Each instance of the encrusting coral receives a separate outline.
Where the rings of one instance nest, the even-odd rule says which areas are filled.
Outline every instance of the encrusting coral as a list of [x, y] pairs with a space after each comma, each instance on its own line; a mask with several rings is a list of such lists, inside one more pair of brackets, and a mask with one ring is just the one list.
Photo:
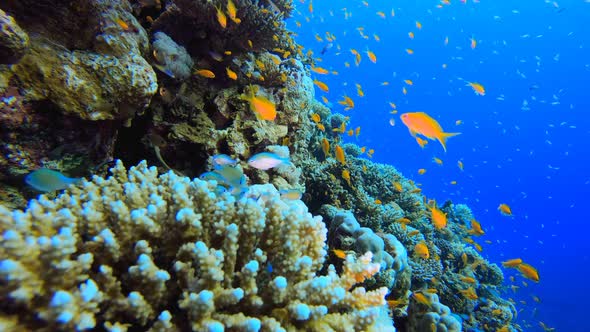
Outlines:
[[393, 331], [391, 320], [382, 319], [386, 288], [369, 291], [355, 285], [376, 273], [381, 265], [371, 262], [372, 253], [363, 254], [357, 261], [347, 256], [340, 277], [332, 266], [325, 275], [315, 276], [325, 260], [326, 229], [320, 217], [313, 217], [300, 200], [283, 200], [272, 185], [253, 185], [238, 201], [229, 193], [217, 194], [217, 183], [179, 177], [172, 172], [158, 176], [157, 170], [143, 162], [127, 171], [119, 160], [107, 179], [97, 176], [69, 189], [52, 201], [43, 196], [30, 202], [26, 211], [12, 211], [0, 206], [0, 295], [2, 299], [0, 321], [2, 329], [41, 330], [105, 328], [110, 331], [124, 331], [128, 328], [157, 331], [224, 331], [291, 331], [297, 329], [312, 331]]

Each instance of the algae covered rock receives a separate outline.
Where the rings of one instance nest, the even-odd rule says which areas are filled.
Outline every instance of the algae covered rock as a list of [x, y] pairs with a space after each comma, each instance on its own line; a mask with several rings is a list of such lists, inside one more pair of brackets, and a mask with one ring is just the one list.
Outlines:
[[[7, 6], [7, 11], [12, 14], [23, 29], [32, 36], [29, 48], [11, 70], [29, 100], [48, 100], [58, 107], [64, 114], [74, 115], [86, 120], [129, 120], [137, 113], [146, 108], [157, 89], [156, 76], [151, 66], [142, 56], [150, 49], [147, 34], [131, 13], [131, 7], [127, 1], [101, 1], [85, 0], [77, 3], [59, 2], [51, 4], [51, 10], [45, 10], [47, 3], [26, 1], [12, 2]], [[63, 27], [60, 31], [57, 22]]]
[[0, 10], [0, 64], [9, 64], [17, 62], [24, 54], [28, 48], [29, 44], [29, 36], [16, 22], [13, 18], [1, 9]]

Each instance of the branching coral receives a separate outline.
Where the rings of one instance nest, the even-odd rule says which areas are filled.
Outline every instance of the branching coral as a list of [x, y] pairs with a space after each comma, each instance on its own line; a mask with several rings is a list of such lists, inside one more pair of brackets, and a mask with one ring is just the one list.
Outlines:
[[245, 196], [236, 201], [230, 193], [216, 194], [216, 183], [180, 177], [171, 172], [158, 176], [155, 167], [148, 168], [145, 162], [127, 171], [119, 161], [108, 179], [96, 176], [51, 201], [44, 197], [31, 201], [26, 211], [10, 211], [0, 205], [0, 296], [3, 300], [0, 324], [23, 330], [85, 329], [102, 326], [111, 331], [123, 331], [130, 327], [143, 330], [173, 331], [177, 330], [220, 331], [224, 328], [241, 331], [305, 329], [309, 331], [339, 330], [344, 331], [384, 331], [377, 326], [387, 288], [367, 292], [363, 287], [352, 287], [379, 271], [379, 264], [371, 263], [372, 254], [367, 253], [355, 261], [351, 256], [347, 258], [340, 276], [329, 266], [327, 275], [315, 276], [325, 259], [326, 229], [320, 218], [311, 216], [302, 201], [283, 201], [272, 185], [252, 186]]

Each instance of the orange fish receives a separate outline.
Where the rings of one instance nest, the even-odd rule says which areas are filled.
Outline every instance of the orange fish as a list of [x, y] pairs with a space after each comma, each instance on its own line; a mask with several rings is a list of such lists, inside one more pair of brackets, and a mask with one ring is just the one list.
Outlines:
[[539, 282], [540, 279], [538, 271], [533, 267], [531, 265], [524, 263], [522, 263], [517, 266], [517, 268], [521, 273], [523, 276], [527, 278], [536, 282]]
[[471, 49], [475, 49], [477, 45], [477, 40], [476, 42], [475, 38], [471, 37], [470, 40], [470, 45]]
[[474, 278], [465, 276], [460, 276], [460, 280], [467, 283], [476, 283], [476, 280]]
[[330, 155], [330, 145], [329, 141], [325, 138], [322, 138], [321, 144], [323, 153], [326, 158]]
[[415, 254], [419, 257], [423, 258], [424, 259], [428, 259], [430, 256], [429, 250], [425, 243], [425, 242], [422, 241], [415, 245], [414, 250]]
[[346, 96], [344, 96], [344, 99], [337, 102], [341, 105], [345, 106], [345, 109], [343, 110], [349, 110], [353, 108], [354, 108], [354, 102], [350, 97]]
[[242, 96], [242, 99], [248, 101], [249, 103], [250, 110], [254, 112], [258, 120], [264, 120], [273, 121], [276, 117], [277, 113], [275, 104], [264, 96], [259, 96], [255, 95], [254, 90], [250, 90], [250, 96]]
[[333, 249], [332, 251], [336, 257], [340, 258], [341, 259], [345, 259], [346, 257], [346, 252], [344, 250], [338, 249]]
[[415, 26], [416, 24], [416, 28], [420, 30], [422, 28], [422, 24], [418, 21], [416, 21]]
[[428, 142], [428, 141], [417, 136], [415, 138], [417, 143], [418, 143], [421, 148], [424, 148], [425, 146]]
[[402, 192], [403, 190], [402, 184], [400, 182], [396, 181], [397, 182], [393, 182], [393, 185], [396, 191], [398, 192]]
[[485, 88], [480, 83], [474, 82], [469, 82], [468, 81], [467, 86], [469, 86], [473, 89], [474, 93], [478, 95], [483, 96], [485, 95]]
[[226, 16], [221, 9], [222, 8], [216, 8], [217, 12], [216, 17], [217, 15], [217, 20], [220, 25], [222, 28], [226, 28], [227, 24], [227, 18]]
[[369, 50], [366, 51], [368, 58], [369, 56], [369, 60], [373, 63], [376, 63], [377, 61], [376, 55], [371, 51]]
[[505, 267], [516, 267], [524, 262], [522, 260], [521, 258], [516, 258], [514, 259], [510, 259], [506, 261], [503, 261], [502, 264]]
[[350, 187], [352, 187], [351, 183], [351, 179], [349, 170], [345, 169], [342, 172], [342, 178], [347, 181], [347, 182]]
[[408, 85], [413, 85], [413, 81], [409, 79], [407, 79], [403, 81]]
[[477, 300], [478, 298], [478, 296], [473, 287], [470, 287], [470, 288], [463, 290], [459, 290], [460, 293], [464, 295], [467, 299], [473, 300]]
[[406, 53], [410, 55], [414, 54], [414, 51], [411, 49], [405, 49]]
[[123, 30], [128, 31], [130, 30], [130, 28], [128, 24], [124, 21], [118, 18], [117, 20], [116, 18], [116, 22]]
[[474, 235], [476, 236], [480, 236], [484, 234], [485, 234], [480, 224], [480, 223], [475, 220], [471, 220], [471, 228], [472, 229], [468, 230], [468, 234]]
[[433, 162], [439, 165], [443, 165], [443, 161], [439, 158], [435, 157], [433, 157]]
[[426, 173], [426, 169], [422, 168], [418, 170], [418, 174], [421, 175], [425, 174]]
[[193, 72], [197, 75], [207, 78], [215, 78], [215, 74], [211, 71], [206, 69], [200, 69]]
[[430, 207], [432, 221], [436, 229], [441, 229], [447, 226], [447, 218], [445, 213], [440, 210], [434, 205], [431, 209]]
[[342, 165], [346, 165], [345, 155], [344, 151], [341, 146], [337, 145], [335, 147], [335, 154], [337, 161], [339, 161]]
[[232, 1], [233, 0], [228, 0], [227, 7], [228, 15], [231, 20], [235, 23], [237, 24], [241, 23], [241, 21], [238, 17], [237, 19], [237, 9], [235, 5]]
[[458, 166], [461, 171], [463, 171], [464, 167], [463, 162], [459, 160], [457, 163]]
[[313, 80], [313, 83], [321, 90], [325, 92], [329, 92], [329, 87], [323, 82], [317, 80]]
[[425, 296], [424, 294], [417, 292], [413, 292], [412, 295], [413, 298], [418, 302], [425, 305], [430, 306], [431, 304], [431, 303], [430, 299]]
[[414, 39], [414, 33], [413, 32], [409, 32], [408, 35], [410, 39]]
[[237, 80], [237, 74], [228, 67], [226, 67], [227, 76], [231, 79], [233, 80]]
[[314, 112], [311, 116], [312, 121], [316, 122], [314, 123], [319, 123], [321, 120], [321, 118], [319, 114], [315, 113]]
[[320, 74], [324, 75], [329, 73], [329, 71], [321, 67], [311, 67], [311, 70], [316, 73], [319, 74]]
[[433, 140], [435, 139], [439, 141], [446, 153], [446, 140], [450, 137], [458, 135], [461, 133], [445, 133], [439, 123], [424, 112], [415, 112], [413, 113], [405, 113], [401, 115], [401, 120], [408, 128], [412, 136], [415, 137], [419, 134], [429, 139]]
[[498, 209], [503, 215], [508, 216], [512, 216], [512, 212], [510, 206], [509, 206], [506, 204], [503, 203], [499, 205]]

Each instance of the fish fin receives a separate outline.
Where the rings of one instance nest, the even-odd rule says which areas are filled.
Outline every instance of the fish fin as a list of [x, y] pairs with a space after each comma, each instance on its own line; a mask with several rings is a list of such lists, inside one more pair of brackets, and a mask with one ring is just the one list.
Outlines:
[[444, 132], [440, 135], [441, 136], [437, 138], [446, 153], [446, 142], [448, 138], [462, 134], [458, 132], [456, 133], [444, 133]]

